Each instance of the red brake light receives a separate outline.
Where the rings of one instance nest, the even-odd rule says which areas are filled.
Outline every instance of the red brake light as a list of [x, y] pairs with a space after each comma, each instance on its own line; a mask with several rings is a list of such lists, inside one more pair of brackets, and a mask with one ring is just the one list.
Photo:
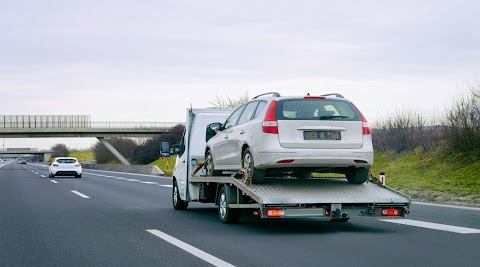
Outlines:
[[78, 164], [73, 165], [76, 167], [80, 167], [82, 165]]
[[371, 134], [371, 130], [369, 126], [369, 124], [365, 117], [359, 109], [352, 103], [352, 105], [356, 108], [360, 115], [361, 116], [363, 125], [362, 130], [362, 134], [365, 135], [369, 135]]
[[281, 217], [285, 214], [284, 213], [283, 209], [270, 209], [266, 211], [266, 215], [269, 217]]
[[278, 134], [278, 123], [276, 119], [276, 101], [272, 101], [269, 106], [262, 124], [262, 128], [263, 132], [273, 134]]
[[57, 167], [60, 165], [58, 164], [52, 164], [52, 166]]
[[382, 209], [382, 215], [385, 216], [398, 216], [399, 214], [399, 210], [395, 208], [384, 208], [386, 209]]

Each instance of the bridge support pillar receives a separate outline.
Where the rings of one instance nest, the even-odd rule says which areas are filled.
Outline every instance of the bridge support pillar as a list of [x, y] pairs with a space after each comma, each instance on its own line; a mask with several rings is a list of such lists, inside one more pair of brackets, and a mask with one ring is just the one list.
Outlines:
[[106, 140], [102, 137], [97, 137], [98, 140], [114, 155], [122, 164], [127, 165], [131, 165], [127, 159], [122, 155]]

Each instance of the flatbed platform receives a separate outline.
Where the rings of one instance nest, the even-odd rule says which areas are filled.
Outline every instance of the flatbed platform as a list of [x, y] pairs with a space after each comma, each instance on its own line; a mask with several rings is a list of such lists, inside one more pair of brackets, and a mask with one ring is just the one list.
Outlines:
[[289, 178], [265, 178], [263, 184], [246, 185], [242, 179], [238, 179], [226, 176], [218, 177], [190, 177], [189, 182], [194, 183], [202, 182], [213, 183], [233, 184], [235, 186], [260, 204], [265, 205], [287, 205], [332, 203], [355, 204], [371, 204], [381, 206], [406, 206], [410, 204], [410, 197], [389, 187], [379, 185], [373, 182], [367, 182], [363, 184], [351, 184], [344, 178], [315, 178], [302, 180]]

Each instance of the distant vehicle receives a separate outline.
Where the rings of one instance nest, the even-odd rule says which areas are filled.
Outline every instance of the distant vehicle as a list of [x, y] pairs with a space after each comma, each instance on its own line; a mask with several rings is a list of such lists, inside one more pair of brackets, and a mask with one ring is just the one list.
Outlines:
[[336, 93], [323, 95], [283, 96], [276, 92], [272, 92], [257, 96], [233, 112], [224, 123], [218, 122], [210, 125], [208, 129], [216, 134], [207, 143], [205, 154], [205, 162], [208, 176], [218, 176], [224, 171], [237, 171], [241, 168], [247, 169], [247, 176], [252, 178], [252, 183], [261, 183], [264, 177], [272, 177], [283, 176], [305, 179], [311, 178], [312, 172], [325, 173], [337, 173], [344, 174], [349, 183], [362, 184], [368, 179], [369, 170], [373, 163], [373, 149], [371, 131], [365, 118], [359, 110], [351, 101]]
[[82, 174], [82, 169], [81, 165], [76, 158], [70, 157], [59, 157], [54, 159], [54, 161], [50, 164], [49, 169], [49, 176], [50, 178], [54, 178], [56, 176], [74, 176], [77, 178], [81, 178]]
[[20, 159], [20, 164], [27, 164], [27, 158], [23, 157]]

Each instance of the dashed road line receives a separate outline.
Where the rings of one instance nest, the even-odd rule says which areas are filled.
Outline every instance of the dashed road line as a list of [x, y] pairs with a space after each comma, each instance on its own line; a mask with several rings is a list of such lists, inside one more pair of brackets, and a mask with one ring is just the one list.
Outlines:
[[203, 260], [215, 266], [227, 266], [232, 267], [235, 266], [231, 264], [213, 256], [213, 255], [207, 253], [182, 241], [171, 236], [160, 231], [155, 229], [151, 229], [146, 231], [170, 243]]
[[44, 178], [47, 176], [43, 175], [39, 175]]
[[440, 224], [421, 221], [406, 219], [381, 219], [380, 221], [404, 225], [414, 226], [424, 228], [450, 232], [464, 234], [479, 234], [480, 230], [478, 229], [470, 228]]
[[54, 180], [49, 180], [53, 183], [58, 184], [58, 182]]
[[110, 178], [118, 180], [122, 180], [125, 181], [143, 183], [141, 184], [156, 185], [162, 187], [172, 187], [172, 185], [165, 185], [154, 182], [143, 181], [136, 179], [131, 179], [127, 178], [119, 177], [114, 176], [106, 175], [84, 172], [85, 174], [102, 177]]
[[71, 192], [85, 199], [89, 199], [90, 197], [75, 190], [71, 190]]

